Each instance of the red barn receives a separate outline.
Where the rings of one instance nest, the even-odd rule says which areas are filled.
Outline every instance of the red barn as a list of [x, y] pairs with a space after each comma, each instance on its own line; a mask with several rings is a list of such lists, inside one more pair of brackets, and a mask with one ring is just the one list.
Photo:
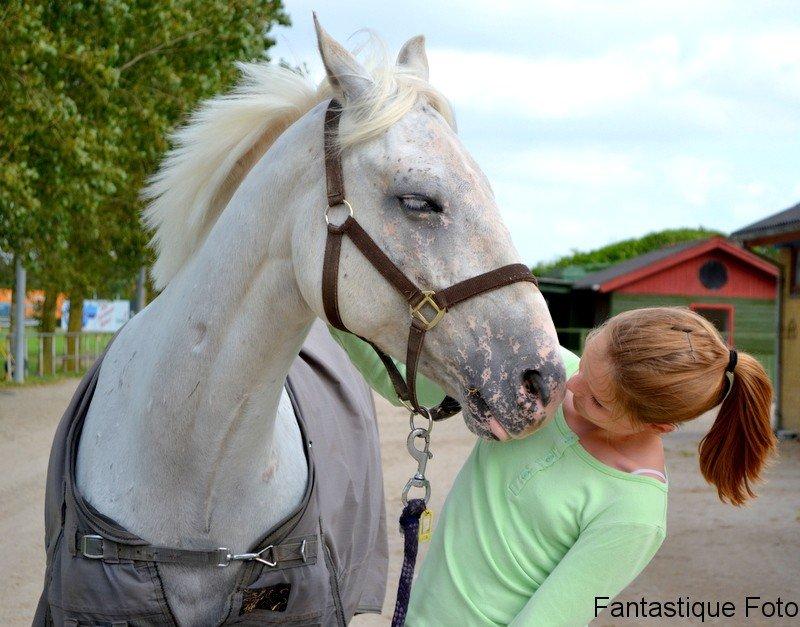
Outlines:
[[776, 303], [779, 272], [777, 266], [719, 236], [710, 239], [690, 241], [666, 247], [584, 276], [573, 283], [570, 327], [592, 327], [622, 311], [648, 306], [678, 305], [691, 307], [713, 322], [729, 343], [758, 357], [772, 375], [775, 369], [776, 334], [778, 313]]

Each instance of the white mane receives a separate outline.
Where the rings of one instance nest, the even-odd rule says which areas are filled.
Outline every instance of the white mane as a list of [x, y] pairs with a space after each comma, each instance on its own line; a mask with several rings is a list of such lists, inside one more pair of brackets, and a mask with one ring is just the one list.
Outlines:
[[[332, 97], [334, 93], [326, 78], [317, 87], [298, 72], [266, 62], [237, 64], [242, 76], [232, 91], [203, 102], [184, 125], [171, 134], [173, 146], [142, 192], [142, 197], [150, 202], [144, 212], [145, 225], [156, 231], [151, 243], [158, 253], [152, 272], [156, 287], [161, 290], [200, 246], [236, 188], [249, 169], [285, 129], [319, 103]], [[374, 81], [369, 93], [354, 103], [345, 103], [340, 129], [339, 144], [346, 148], [379, 135], [411, 109], [419, 97], [424, 97], [442, 114], [451, 126], [455, 126], [452, 111], [446, 99], [428, 83], [391, 62], [380, 39], [372, 34], [373, 50], [364, 63]]]

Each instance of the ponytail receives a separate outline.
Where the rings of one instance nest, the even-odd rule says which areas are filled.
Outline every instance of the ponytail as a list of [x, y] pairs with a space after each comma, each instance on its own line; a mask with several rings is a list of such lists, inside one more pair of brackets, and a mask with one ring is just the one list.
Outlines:
[[705, 479], [716, 487], [720, 499], [738, 506], [755, 496], [751, 485], [758, 480], [770, 457], [775, 453], [776, 441], [771, 425], [771, 411], [772, 389], [770, 380], [762, 365], [752, 356], [740, 353], [733, 369], [732, 383], [723, 400], [714, 424], [701, 441], [699, 447], [700, 468]]

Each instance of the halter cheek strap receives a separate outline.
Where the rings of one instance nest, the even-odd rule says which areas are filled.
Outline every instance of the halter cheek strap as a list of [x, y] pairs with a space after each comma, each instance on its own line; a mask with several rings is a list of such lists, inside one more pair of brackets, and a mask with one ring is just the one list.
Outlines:
[[426, 332], [434, 328], [450, 308], [475, 296], [518, 282], [538, 283], [528, 267], [522, 264], [510, 264], [460, 282], [440, 291], [422, 290], [404, 274], [360, 225], [354, 216], [353, 208], [345, 198], [344, 181], [339, 149], [336, 143], [341, 108], [337, 100], [331, 100], [325, 114], [324, 148], [328, 209], [342, 205], [347, 207], [349, 214], [342, 224], [336, 226], [330, 222], [326, 210], [327, 234], [323, 269], [322, 296], [325, 315], [334, 327], [349, 332], [342, 321], [338, 303], [338, 278], [342, 239], [346, 235], [373, 266], [401, 295], [408, 304], [411, 319], [407, 347], [405, 381], [390, 358], [372, 342], [363, 337], [374, 349], [386, 368], [399, 399], [410, 409], [417, 413], [426, 413], [435, 421], [453, 415], [461, 409], [457, 401], [449, 396], [438, 406], [429, 410], [420, 406], [416, 392], [416, 372]]

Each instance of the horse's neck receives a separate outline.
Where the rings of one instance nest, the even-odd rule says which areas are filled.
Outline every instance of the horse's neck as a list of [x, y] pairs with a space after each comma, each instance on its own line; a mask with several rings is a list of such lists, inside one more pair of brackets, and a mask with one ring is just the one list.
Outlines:
[[284, 198], [277, 168], [258, 164], [261, 185], [246, 185], [238, 191], [199, 251], [149, 307], [126, 325], [107, 355], [81, 439], [77, 465], [79, 487], [94, 506], [148, 540], [159, 543], [217, 542], [242, 551], [296, 504], [306, 484], [306, 466], [298, 429], [283, 389], [284, 379], [315, 317], [298, 291], [292, 264], [291, 241], [293, 211], [252, 211], [264, 187], [272, 190], [274, 199]]

